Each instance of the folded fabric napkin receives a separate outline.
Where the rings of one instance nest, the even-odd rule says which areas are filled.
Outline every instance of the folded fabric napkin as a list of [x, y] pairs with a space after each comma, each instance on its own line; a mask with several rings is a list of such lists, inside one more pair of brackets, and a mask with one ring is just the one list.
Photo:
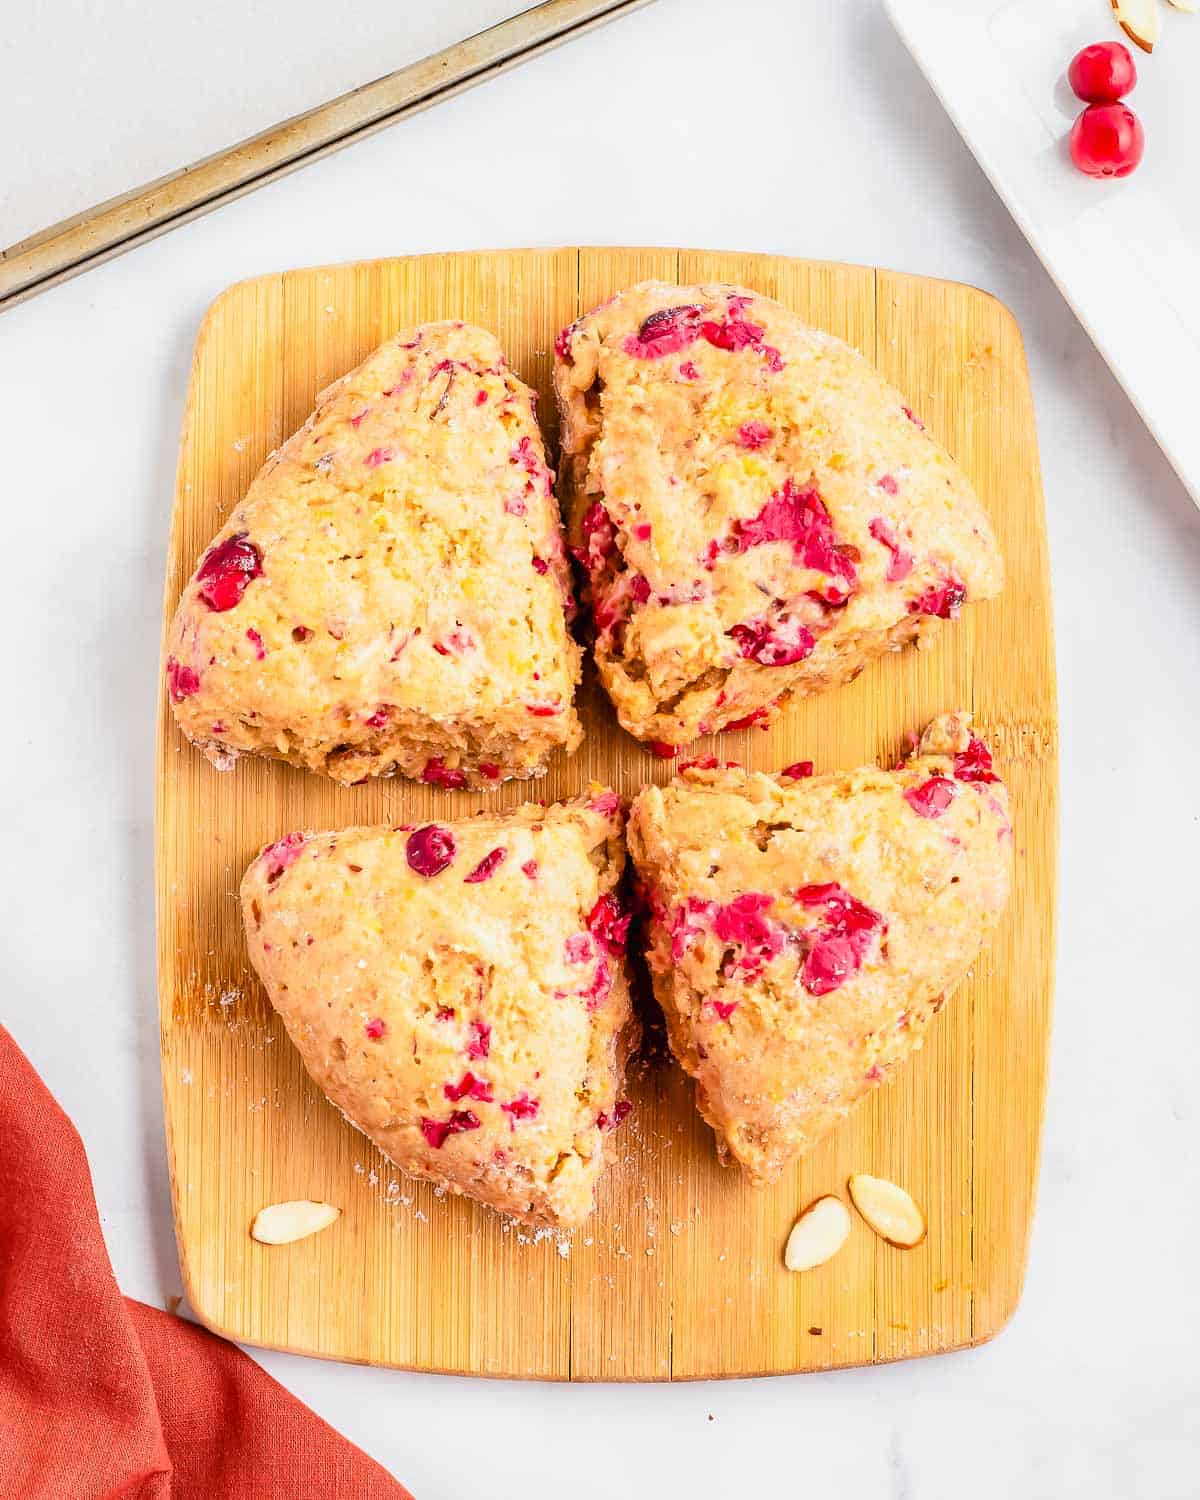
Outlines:
[[295, 1399], [235, 1346], [180, 1318], [121, 1296], [102, 1239], [85, 1151], [80, 1138], [9, 1034], [0, 1025], [0, 1496], [9, 1500], [280, 1500], [411, 1500], [409, 1492]]

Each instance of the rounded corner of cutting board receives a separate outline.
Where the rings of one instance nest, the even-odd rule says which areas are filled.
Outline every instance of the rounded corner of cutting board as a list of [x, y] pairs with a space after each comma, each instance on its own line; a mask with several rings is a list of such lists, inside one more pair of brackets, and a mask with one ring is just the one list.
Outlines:
[[[317, 1095], [247, 968], [233, 892], [243, 860], [280, 827], [383, 821], [397, 809], [468, 812], [477, 801], [397, 784], [339, 793], [287, 767], [258, 762], [221, 777], [181, 742], [161, 701], [157, 865], [163, 1078], [176, 1223], [189, 1301], [205, 1325], [242, 1342], [395, 1368], [535, 1379], [682, 1380], [830, 1369], [957, 1349], [996, 1336], [1018, 1303], [1036, 1170], [1050, 1010], [1057, 788], [1053, 664], [1041, 494], [1025, 364], [1010, 311], [979, 289], [866, 267], [673, 248], [564, 247], [415, 257], [269, 274], [233, 284], [210, 305], [197, 339], [184, 437], [169, 565], [179, 575], [271, 448], [306, 418], [318, 390], [366, 356], [385, 321], [445, 315], [446, 306], [500, 325], [510, 357], [549, 396], [547, 352], [557, 328], [612, 291], [649, 276], [752, 281], [828, 331], [860, 343], [895, 383], [917, 382], [931, 425], [985, 485], [1013, 568], [1006, 595], [974, 609], [929, 652], [883, 661], [834, 696], [796, 708], [772, 734], [723, 736], [724, 748], [754, 766], [812, 757], [825, 767], [891, 754], [904, 730], [955, 701], [973, 704], [1016, 785], [1024, 846], [1011, 918], [906, 1072], [766, 1193], [755, 1194], [719, 1167], [684, 1082], [667, 1068], [634, 1081], [637, 1108], [623, 1163], [602, 1183], [600, 1207], [565, 1255], [551, 1243], [527, 1243], [488, 1212], [407, 1183]], [[856, 1169], [892, 1175], [922, 1196], [932, 1223], [926, 1248], [905, 1255], [856, 1233], [835, 1264], [800, 1277], [780, 1269], [779, 1251], [797, 1209]], [[552, 768], [545, 795], [568, 796], [582, 776], [599, 774], [626, 790], [669, 773], [620, 735], [598, 740], [612, 717], [587, 688], [593, 752]], [[247, 1223], [257, 1205], [311, 1195], [342, 1206], [346, 1231], [272, 1257], [247, 1248]], [[919, 295], [877, 296], [893, 275]]]

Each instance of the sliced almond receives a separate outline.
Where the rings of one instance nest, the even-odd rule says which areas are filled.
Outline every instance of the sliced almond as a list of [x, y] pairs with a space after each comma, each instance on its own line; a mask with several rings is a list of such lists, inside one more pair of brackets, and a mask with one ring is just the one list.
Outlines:
[[921, 1243], [926, 1234], [926, 1223], [920, 1207], [905, 1190], [889, 1180], [865, 1174], [855, 1174], [848, 1179], [848, 1189], [854, 1205], [867, 1224], [883, 1239], [897, 1248], [910, 1249]]
[[323, 1230], [335, 1222], [342, 1211], [329, 1204], [307, 1200], [293, 1200], [270, 1205], [260, 1210], [255, 1217], [250, 1229], [251, 1236], [261, 1243], [273, 1245], [288, 1244]]
[[796, 1221], [789, 1235], [784, 1254], [785, 1266], [792, 1271], [802, 1271], [810, 1269], [830, 1259], [843, 1245], [851, 1230], [851, 1221], [849, 1213], [842, 1201], [835, 1196], [823, 1196], [810, 1205]]
[[1158, 0], [1112, 0], [1112, 7], [1116, 19], [1124, 32], [1143, 51], [1151, 54], [1161, 35], [1161, 14]]

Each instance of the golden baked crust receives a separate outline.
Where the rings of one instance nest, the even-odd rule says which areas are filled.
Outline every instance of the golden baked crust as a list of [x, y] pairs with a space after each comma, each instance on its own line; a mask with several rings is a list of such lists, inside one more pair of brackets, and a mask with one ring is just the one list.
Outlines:
[[609, 1133], [630, 1107], [621, 1097], [625, 1062], [636, 1041], [623, 953], [628, 919], [615, 892], [623, 866], [622, 812], [617, 794], [597, 787], [589, 799], [414, 829], [366, 828], [293, 835], [265, 849], [245, 873], [240, 892], [250, 958], [312, 1078], [338, 1108], [403, 1170], [531, 1222], [570, 1226], [590, 1213]]
[[222, 768], [243, 751], [283, 759], [348, 783], [395, 772], [449, 786], [483, 787], [541, 773], [553, 749], [575, 750], [582, 734], [572, 703], [580, 662], [563, 614], [571, 598], [558, 514], [529, 389], [511, 372], [493, 335], [459, 322], [445, 321], [398, 334], [321, 395], [305, 426], [272, 454], [186, 584], [168, 636], [167, 682], [172, 706], [182, 731]]
[[732, 767], [690, 768], [664, 788], [645, 787], [633, 803], [628, 830], [630, 852], [650, 906], [648, 961], [675, 1057], [696, 1083], [697, 1107], [715, 1131], [722, 1159], [734, 1158], [758, 1184], [768, 1182], [839, 1123], [855, 1104], [921, 1043], [932, 1017], [967, 970], [1008, 902], [1013, 845], [1004, 786], [993, 775], [988, 749], [969, 733], [969, 716], [960, 713], [931, 723], [915, 757], [890, 774], [873, 767], [803, 779], [804, 767], [773, 777]]
[[740, 288], [714, 285], [681, 287], [649, 282], [626, 291], [565, 329], [556, 343], [555, 387], [563, 418], [560, 480], [572, 550], [588, 574], [598, 669], [623, 726], [637, 738], [676, 747], [701, 733], [772, 719], [790, 696], [805, 696], [848, 681], [875, 655], [901, 646], [957, 614], [962, 601], [992, 598], [1003, 586], [1003, 567], [988, 519], [964, 475], [867, 360], [839, 340], [810, 328], [783, 305]]

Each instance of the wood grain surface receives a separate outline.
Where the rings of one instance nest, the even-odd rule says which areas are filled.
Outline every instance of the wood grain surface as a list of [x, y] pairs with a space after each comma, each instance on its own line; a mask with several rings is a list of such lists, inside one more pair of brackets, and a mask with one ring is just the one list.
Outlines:
[[[460, 817], [487, 805], [569, 796], [594, 777], [628, 794], [671, 771], [622, 733], [589, 674], [581, 698], [585, 745], [532, 788], [511, 783], [490, 797], [391, 781], [347, 790], [282, 764], [245, 761], [221, 775], [184, 742], [160, 700], [157, 860], [160, 1002], [164, 1092], [178, 1237], [188, 1299], [203, 1322], [234, 1339], [318, 1355], [430, 1371], [578, 1380], [654, 1380], [792, 1372], [898, 1359], [982, 1342], [1002, 1328], [1020, 1297], [1037, 1171], [1051, 1002], [1057, 823], [1057, 728], [1048, 572], [1033, 410], [1018, 328], [1000, 303], [973, 288], [861, 267], [695, 250], [571, 248], [430, 256], [288, 272], [235, 285], [212, 305], [198, 337], [184, 424], [165, 590], [168, 619], [197, 557], [270, 452], [306, 418], [317, 392], [402, 326], [455, 315], [494, 329], [519, 373], [538, 389], [549, 442], [557, 436], [549, 379], [555, 330], [614, 292], [642, 278], [737, 281], [775, 297], [871, 356], [971, 474], [993, 518], [1010, 574], [1001, 600], [972, 609], [929, 650], [888, 657], [844, 689], [797, 705], [769, 735], [753, 730], [719, 736], [721, 754], [767, 770], [807, 757], [821, 770], [898, 758], [906, 735], [942, 710], [971, 707], [1014, 794], [1017, 866], [1013, 903], [999, 931], [902, 1074], [767, 1192], [720, 1167], [681, 1073], [668, 1065], [636, 1067], [620, 1162], [601, 1185], [597, 1213], [571, 1237], [524, 1232], [484, 1209], [406, 1180], [310, 1084], [244, 955], [236, 896], [242, 870], [263, 843], [296, 828]], [[929, 1236], [910, 1253], [888, 1247], [859, 1222], [834, 1261], [800, 1276], [783, 1270], [782, 1248], [796, 1212], [820, 1193], [842, 1191], [851, 1171], [875, 1172], [904, 1184], [927, 1209]], [[300, 1196], [326, 1200], [344, 1211], [334, 1228], [286, 1248], [255, 1244], [247, 1228], [260, 1206]]]

